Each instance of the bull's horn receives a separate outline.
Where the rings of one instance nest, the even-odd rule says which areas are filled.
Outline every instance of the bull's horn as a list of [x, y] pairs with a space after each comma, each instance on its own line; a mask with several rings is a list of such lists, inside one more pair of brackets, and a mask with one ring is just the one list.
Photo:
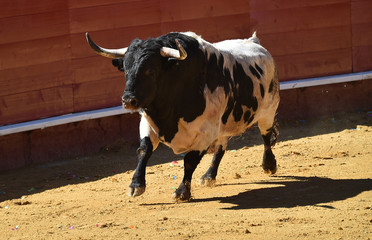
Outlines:
[[125, 53], [127, 50], [127, 48], [115, 49], [106, 49], [99, 46], [93, 42], [88, 32], [86, 32], [86, 38], [88, 43], [95, 52], [100, 55], [105, 57], [112, 58], [123, 58]]
[[187, 53], [178, 40], [175, 40], [175, 41], [177, 45], [178, 50], [171, 48], [166, 47], [162, 47], [160, 51], [161, 56], [166, 57], [171, 57], [179, 60], [183, 60], [186, 59], [187, 55]]

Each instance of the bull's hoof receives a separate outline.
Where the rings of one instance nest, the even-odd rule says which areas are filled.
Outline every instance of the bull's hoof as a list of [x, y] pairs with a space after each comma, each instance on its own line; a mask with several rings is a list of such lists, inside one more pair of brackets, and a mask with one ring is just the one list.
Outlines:
[[209, 187], [214, 187], [216, 182], [216, 179], [212, 177], [207, 175], [203, 175], [200, 179], [199, 181], [199, 185]]
[[146, 186], [137, 186], [137, 187], [130, 185], [128, 191], [128, 196], [132, 197], [136, 197], [141, 195], [145, 192]]
[[190, 184], [184, 185], [186, 184], [181, 183], [181, 184], [178, 188], [173, 194], [172, 196], [173, 200], [177, 202], [182, 201], [190, 201], [191, 197], [191, 189]]
[[273, 168], [275, 169], [265, 169], [264, 167], [263, 171], [264, 169], [264, 173], [269, 174], [275, 174], [277, 171], [277, 167]]
[[270, 174], [275, 174], [277, 170], [277, 165], [275, 157], [271, 150], [271, 149], [264, 152], [262, 167], [265, 173]]

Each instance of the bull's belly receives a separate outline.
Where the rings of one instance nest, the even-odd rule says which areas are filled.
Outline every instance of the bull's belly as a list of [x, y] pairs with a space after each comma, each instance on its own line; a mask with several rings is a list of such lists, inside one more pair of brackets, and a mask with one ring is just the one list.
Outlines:
[[232, 123], [227, 121], [227, 124], [222, 124], [221, 120], [216, 118], [217, 119], [209, 119], [201, 123], [196, 122], [190, 123], [186, 123], [180, 119], [179, 130], [175, 136], [170, 143], [164, 142], [164, 144], [168, 146], [173, 150], [175, 154], [178, 154], [190, 151], [203, 151], [207, 150], [211, 147], [213, 148], [216, 146], [222, 145], [225, 149], [228, 139], [234, 136], [242, 134], [255, 122], [248, 124], [243, 121], [236, 122]]
[[178, 154], [190, 151], [202, 151], [207, 150], [212, 143], [217, 139], [219, 134], [219, 130], [218, 123], [214, 123], [214, 121], [206, 121], [201, 124], [197, 121], [190, 123], [184, 122], [181, 118], [179, 125], [179, 129], [175, 136], [170, 143], [164, 143], [167, 145], [174, 151], [174, 153]]

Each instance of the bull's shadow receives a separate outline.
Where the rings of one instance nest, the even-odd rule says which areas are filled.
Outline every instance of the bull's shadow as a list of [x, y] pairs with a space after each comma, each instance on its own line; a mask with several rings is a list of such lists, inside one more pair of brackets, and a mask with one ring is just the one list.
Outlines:
[[269, 208], [290, 208], [298, 206], [309, 206], [316, 205], [320, 207], [333, 208], [332, 206], [327, 205], [327, 203], [343, 200], [354, 197], [365, 191], [372, 191], [372, 179], [333, 179], [317, 177], [280, 176], [279, 177], [275, 177], [276, 181], [255, 182], [251, 184], [276, 185], [272, 187], [270, 186], [259, 189], [247, 190], [237, 195], [226, 197], [217, 197], [202, 199], [194, 199], [193, 201], [199, 202], [214, 201], [218, 201], [222, 203], [227, 203], [235, 205], [227, 209], [246, 209]]

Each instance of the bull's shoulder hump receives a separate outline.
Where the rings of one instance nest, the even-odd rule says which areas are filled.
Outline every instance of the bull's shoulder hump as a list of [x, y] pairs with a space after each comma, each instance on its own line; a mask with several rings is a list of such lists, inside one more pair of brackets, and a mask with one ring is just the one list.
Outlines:
[[196, 34], [196, 33], [189, 31], [188, 32], [184, 32], [180, 33], [183, 34], [187, 36], [191, 37], [197, 40], [201, 46], [208, 45], [210, 44], [199, 35]]
[[257, 56], [261, 56], [261, 58], [266, 58], [271, 59], [272, 57], [270, 53], [262, 46], [259, 44], [254, 42], [249, 39], [234, 39], [232, 40], [227, 40], [219, 42], [213, 44], [215, 48], [222, 52], [227, 52], [235, 56], [243, 55], [252, 57]]

